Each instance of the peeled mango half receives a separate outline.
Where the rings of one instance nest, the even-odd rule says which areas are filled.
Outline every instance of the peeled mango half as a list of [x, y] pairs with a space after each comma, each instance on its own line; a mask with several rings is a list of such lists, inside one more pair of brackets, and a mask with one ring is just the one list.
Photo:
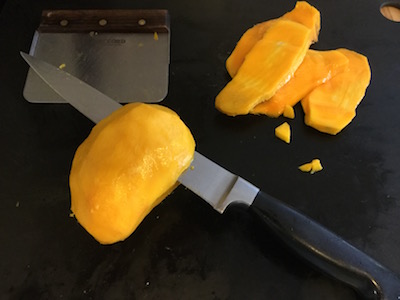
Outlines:
[[103, 244], [109, 244], [124, 240], [135, 230], [148, 213], [166, 197], [178, 185], [177, 180], [182, 173], [190, 164], [193, 159], [195, 147], [195, 142], [190, 131], [176, 113], [166, 107], [154, 104], [133, 103], [124, 106], [97, 124], [84, 142], [80, 145], [75, 154], [70, 173], [71, 210], [80, 224], [98, 241]]

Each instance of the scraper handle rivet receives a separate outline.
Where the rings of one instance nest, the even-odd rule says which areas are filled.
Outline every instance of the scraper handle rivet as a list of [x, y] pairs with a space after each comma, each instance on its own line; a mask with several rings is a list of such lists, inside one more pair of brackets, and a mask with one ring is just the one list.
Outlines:
[[60, 21], [60, 25], [63, 26], [67, 26], [68, 24], [68, 20], [64, 19]]
[[146, 24], [146, 20], [144, 19], [140, 19], [138, 22], [139, 25], [144, 26]]
[[105, 26], [107, 24], [107, 20], [105, 19], [100, 19], [102, 20], [98, 20], [100, 21], [98, 22], [100, 26]]

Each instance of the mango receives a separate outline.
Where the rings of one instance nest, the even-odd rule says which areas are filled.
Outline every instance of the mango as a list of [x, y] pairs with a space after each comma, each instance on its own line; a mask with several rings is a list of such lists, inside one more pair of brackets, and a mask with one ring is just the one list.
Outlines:
[[313, 159], [311, 162], [303, 164], [304, 165], [299, 166], [299, 170], [300, 170], [303, 172], [308, 172], [311, 174], [313, 174], [319, 171], [323, 170], [323, 167], [321, 163], [320, 159]]
[[275, 128], [275, 136], [287, 143], [290, 143], [291, 137], [291, 132], [290, 125], [286, 122], [284, 122], [284, 123]]
[[298, 1], [292, 11], [286, 13], [279, 18], [266, 21], [255, 25], [244, 33], [240, 39], [226, 62], [226, 69], [232, 78], [235, 76], [246, 56], [257, 42], [258, 42], [277, 20], [288, 20], [299, 23], [307, 27], [311, 30], [311, 43], [317, 42], [320, 29], [320, 14], [318, 10], [305, 1]]
[[221, 91], [217, 96], [215, 100], [215, 104], [216, 108], [227, 115], [232, 116], [248, 114], [253, 107], [267, 99], [271, 98], [279, 88], [289, 81], [295, 71], [302, 62], [310, 44], [311, 31], [305, 26], [295, 22], [284, 20], [278, 20], [253, 47], [246, 57], [236, 75]]
[[233, 79], [220, 91], [215, 100], [215, 107], [224, 114], [231, 116], [248, 114], [256, 105], [270, 98], [284, 85], [289, 81], [303, 60], [310, 45], [317, 39], [320, 26], [320, 12], [305, 1], [299, 1], [293, 10], [279, 18], [265, 22], [255, 27], [242, 37], [236, 48], [226, 62], [226, 66]]
[[285, 105], [283, 112], [283, 116], [287, 118], [294, 119], [295, 117], [295, 113], [293, 107], [289, 105]]
[[166, 107], [154, 104], [133, 103], [124, 106], [97, 124], [86, 139], [78, 148], [74, 156], [70, 173], [71, 210], [80, 224], [98, 241], [102, 244], [111, 244], [126, 239], [139, 225], [149, 212], [165, 198], [178, 185], [177, 181], [182, 172], [189, 167], [194, 155], [195, 142], [190, 131], [176, 113]]
[[279, 117], [284, 111], [286, 105], [293, 106], [295, 105], [316, 87], [329, 80], [337, 74], [344, 71], [348, 66], [349, 61], [347, 57], [338, 50], [319, 51], [309, 49], [303, 61], [292, 77], [290, 81], [277, 91], [271, 98], [266, 100], [254, 107], [251, 111], [252, 114], [264, 114], [270, 117]]
[[233, 78], [242, 64], [246, 56], [257, 42], [262, 39], [266, 31], [273, 25], [276, 20], [275, 19], [269, 20], [255, 25], [251, 28], [246, 31], [239, 40], [231, 54], [227, 59], [225, 64], [229, 75]]
[[305, 97], [301, 101], [305, 116], [304, 120], [306, 124], [322, 132], [335, 135], [344, 129], [352, 120], [356, 115], [356, 108], [363, 98], [371, 78], [371, 72], [368, 60], [365, 56], [356, 52], [346, 49], [339, 49], [338, 51], [347, 57], [349, 62], [347, 68], [323, 84], [315, 88]]

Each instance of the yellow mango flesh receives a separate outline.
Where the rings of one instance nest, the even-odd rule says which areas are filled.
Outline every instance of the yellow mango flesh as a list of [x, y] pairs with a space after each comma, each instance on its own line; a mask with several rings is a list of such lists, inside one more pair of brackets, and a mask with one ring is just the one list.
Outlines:
[[271, 27], [275, 20], [270, 20], [257, 24], [251, 28], [246, 31], [242, 36], [229, 57], [227, 58], [226, 63], [226, 68], [231, 77], [235, 76], [239, 68], [242, 64], [245, 58], [248, 53], [259, 40], [261, 40], [267, 30]]
[[231, 116], [248, 114], [252, 108], [261, 102], [272, 97], [279, 88], [289, 81], [295, 71], [302, 62], [311, 42], [311, 30], [304, 26], [295, 22], [284, 20], [278, 20], [267, 30], [262, 39], [258, 41], [247, 55], [236, 75], [224, 88], [217, 96], [215, 101], [215, 105], [217, 109], [226, 114]]
[[163, 106], [152, 104], [133, 103], [124, 106], [97, 124], [83, 143], [78, 147], [73, 160], [70, 175], [71, 210], [81, 225], [97, 240], [103, 244], [109, 244], [124, 240], [133, 232], [149, 212], [165, 198], [177, 185], [177, 179], [190, 164], [194, 154], [195, 144], [192, 134], [176, 113]]
[[289, 105], [286, 105], [283, 112], [284, 117], [291, 118], [289, 119], [294, 119], [295, 115], [295, 113], [293, 107]]
[[286, 122], [282, 124], [275, 128], [275, 135], [280, 139], [286, 142], [286, 143], [290, 143], [291, 136], [291, 132], [290, 125]]
[[246, 56], [257, 42], [258, 42], [277, 20], [282, 19], [297, 22], [311, 29], [312, 30], [311, 34], [312, 42], [316, 42], [318, 40], [318, 36], [320, 29], [320, 15], [319, 11], [305, 1], [298, 1], [294, 9], [277, 19], [270, 20], [257, 24], [245, 32], [240, 39], [226, 62], [226, 68], [231, 77], [233, 78], [242, 64]]
[[338, 49], [338, 51], [347, 57], [349, 61], [347, 68], [332, 78], [328, 81], [312, 90], [301, 102], [305, 115], [305, 123], [310, 126], [320, 131], [334, 135], [338, 133], [350, 123], [356, 114], [356, 108], [364, 96], [367, 88], [370, 82], [371, 73], [368, 61], [366, 57], [356, 52], [345, 49]]
[[310, 162], [311, 163], [306, 163], [300, 166], [299, 169], [303, 172], [310, 172], [312, 168], [312, 163]]
[[319, 171], [323, 170], [323, 167], [319, 159], [314, 159], [309, 163], [307, 163], [300, 166], [299, 169], [304, 172], [309, 172], [312, 174], [313, 174]]
[[305, 1], [297, 1], [295, 7], [293, 10], [283, 15], [282, 18], [285, 19], [300, 23], [307, 27], [311, 29], [311, 36], [312, 42], [317, 42], [320, 29], [321, 26], [320, 21], [320, 12], [314, 7]]
[[279, 117], [284, 111], [286, 105], [293, 106], [297, 103], [317, 86], [329, 80], [334, 76], [347, 68], [348, 62], [348, 58], [338, 50], [320, 51], [312, 50], [308, 50], [304, 60], [294, 74], [290, 81], [277, 91], [275, 95], [269, 99], [259, 104], [252, 109], [250, 113], [257, 114], [264, 114], [270, 117]]

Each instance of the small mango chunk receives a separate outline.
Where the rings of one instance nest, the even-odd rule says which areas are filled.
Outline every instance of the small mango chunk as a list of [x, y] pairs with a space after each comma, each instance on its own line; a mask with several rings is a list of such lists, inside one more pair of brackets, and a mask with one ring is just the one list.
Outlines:
[[311, 163], [306, 163], [300, 166], [299, 167], [300, 170], [304, 172], [310, 172], [312, 168], [312, 163], [310, 162]]
[[294, 119], [295, 117], [295, 113], [293, 107], [289, 105], [285, 105], [284, 111], [283, 112], [283, 116], [287, 118]]
[[347, 49], [338, 49], [339, 52], [346, 56], [349, 61], [347, 68], [323, 84], [315, 88], [305, 97], [301, 101], [302, 106], [305, 113], [305, 123], [319, 131], [335, 135], [345, 128], [352, 120], [356, 114], [356, 108], [363, 98], [371, 78], [371, 70], [367, 58], [363, 55]]
[[299, 169], [304, 172], [308, 172], [311, 174], [313, 174], [317, 172], [322, 170], [323, 168], [323, 167], [319, 159], [313, 159], [311, 162], [303, 164], [304, 165], [299, 166]]
[[275, 128], [275, 136], [289, 144], [291, 139], [291, 132], [290, 125], [286, 122], [284, 122], [284, 123]]
[[89, 135], [76, 151], [72, 164], [70, 174], [71, 210], [80, 224], [98, 241], [103, 244], [109, 244], [124, 240], [132, 233], [151, 210], [157, 205], [178, 185], [177, 181], [182, 172], [189, 167], [194, 155], [195, 143], [190, 131], [175, 112], [163, 106], [154, 104], [132, 103], [124, 106], [105, 118], [94, 127]]

